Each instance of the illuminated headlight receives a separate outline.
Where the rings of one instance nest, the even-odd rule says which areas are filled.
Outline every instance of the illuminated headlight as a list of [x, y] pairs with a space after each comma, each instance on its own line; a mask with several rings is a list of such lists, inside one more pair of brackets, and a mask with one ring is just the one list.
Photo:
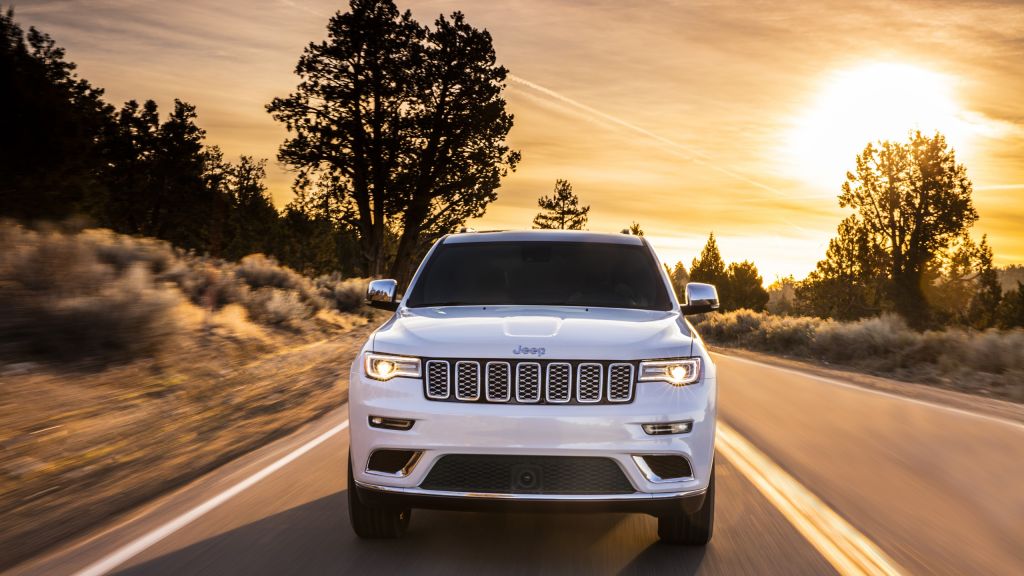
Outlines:
[[677, 386], [683, 386], [697, 382], [700, 377], [700, 358], [687, 358], [683, 359], [659, 360], [644, 361], [640, 363], [639, 376], [638, 381], [662, 381]]
[[421, 361], [417, 358], [371, 353], [366, 353], [365, 358], [365, 371], [367, 376], [374, 379], [385, 381], [397, 377], [421, 378]]

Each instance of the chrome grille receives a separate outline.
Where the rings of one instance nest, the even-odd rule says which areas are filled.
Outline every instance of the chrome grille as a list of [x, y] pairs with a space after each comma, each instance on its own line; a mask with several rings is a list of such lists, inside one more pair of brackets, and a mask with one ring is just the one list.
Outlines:
[[478, 362], [472, 361], [458, 361], [455, 368], [456, 374], [456, 397], [458, 400], [471, 401], [479, 399], [480, 395], [480, 366]]
[[541, 397], [541, 368], [539, 363], [533, 362], [523, 362], [517, 364], [516, 371], [516, 399], [519, 402], [532, 403], [538, 402]]
[[585, 363], [578, 366], [577, 387], [577, 401], [584, 403], [595, 403], [600, 401], [602, 396], [603, 366], [595, 363]]
[[441, 401], [533, 404], [608, 404], [633, 402], [634, 394], [636, 364], [631, 362], [585, 361], [520, 361], [497, 359], [425, 359], [424, 393], [427, 399]]
[[492, 402], [507, 402], [510, 398], [511, 387], [510, 378], [510, 366], [508, 362], [488, 362], [486, 366], [486, 386], [485, 393], [487, 401]]
[[426, 396], [431, 399], [447, 399], [450, 394], [450, 371], [448, 362], [441, 360], [431, 360], [426, 363], [427, 381]]
[[547, 367], [546, 384], [546, 401], [553, 403], [565, 403], [570, 401], [572, 388], [572, 368], [570, 364], [566, 363], [550, 363]]
[[607, 399], [612, 402], [628, 402], [632, 400], [633, 382], [633, 365], [625, 363], [614, 363], [609, 366], [607, 390]]

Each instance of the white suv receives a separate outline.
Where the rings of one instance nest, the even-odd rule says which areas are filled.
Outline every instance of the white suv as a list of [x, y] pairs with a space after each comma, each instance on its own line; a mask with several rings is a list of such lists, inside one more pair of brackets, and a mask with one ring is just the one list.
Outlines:
[[374, 280], [367, 295], [371, 305], [396, 311], [365, 344], [350, 376], [349, 514], [354, 532], [364, 538], [398, 537], [408, 525], [412, 508], [603, 511], [643, 512], [658, 516], [661, 540], [702, 546], [711, 538], [714, 513], [714, 446], [716, 415], [716, 368], [685, 314], [707, 312], [719, 306], [714, 286], [692, 283], [686, 287], [686, 305], [681, 307], [653, 250], [642, 237], [565, 231], [458, 233], [441, 238], [430, 250], [401, 301], [397, 301], [395, 280]]

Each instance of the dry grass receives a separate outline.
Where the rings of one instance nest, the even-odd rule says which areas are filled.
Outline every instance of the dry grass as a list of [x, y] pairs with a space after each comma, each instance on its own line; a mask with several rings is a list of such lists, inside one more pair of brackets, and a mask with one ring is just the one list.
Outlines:
[[178, 336], [181, 328], [177, 311], [183, 301], [212, 312], [235, 303], [248, 311], [248, 321], [297, 333], [309, 332], [325, 324], [314, 320], [331, 314], [360, 313], [366, 279], [344, 279], [336, 275], [310, 279], [261, 254], [249, 255], [238, 264], [184, 253], [162, 241], [118, 235], [106, 230], [87, 230], [78, 234], [30, 230], [13, 224], [0, 222], [0, 362], [32, 361], [105, 365], [155, 354]]
[[99, 229], [72, 234], [51, 230], [31, 230], [0, 221], [0, 568], [93, 524], [137, 504], [292, 429], [345, 401], [347, 365], [377, 318], [361, 305], [365, 281], [337, 277], [307, 278], [259, 254], [234, 263], [183, 253], [160, 241], [121, 236]]
[[697, 325], [702, 337], [714, 344], [739, 347], [820, 361], [849, 367], [875, 374], [928, 383], [1024, 403], [1024, 329], [976, 331], [960, 329], [920, 332], [912, 331], [899, 316], [889, 315], [852, 322], [840, 322], [803, 317], [781, 316], [744, 310], [706, 315], [698, 319]]

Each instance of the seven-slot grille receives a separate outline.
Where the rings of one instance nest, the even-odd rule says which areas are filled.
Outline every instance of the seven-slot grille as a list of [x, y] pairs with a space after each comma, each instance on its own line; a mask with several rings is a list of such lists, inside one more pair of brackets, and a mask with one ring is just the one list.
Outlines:
[[630, 362], [554, 361], [547, 362], [498, 360], [431, 359], [425, 361], [425, 395], [430, 400], [497, 403], [542, 404], [607, 404], [632, 402], [635, 383], [635, 364]]

